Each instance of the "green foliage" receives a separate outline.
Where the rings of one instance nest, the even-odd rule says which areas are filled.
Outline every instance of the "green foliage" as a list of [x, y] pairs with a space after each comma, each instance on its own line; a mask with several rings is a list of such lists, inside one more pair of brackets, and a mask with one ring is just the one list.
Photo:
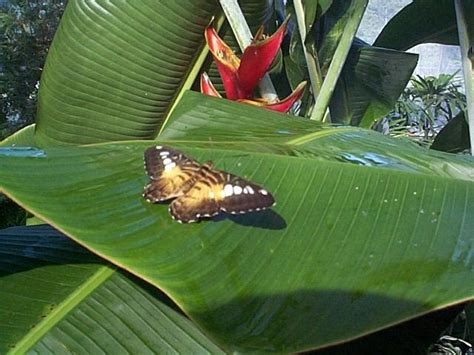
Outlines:
[[[454, 5], [454, 1], [450, 0], [437, 0], [435, 4], [432, 0], [415, 0], [409, 4], [396, 14], [387, 24], [381, 32], [373, 45], [402, 50], [407, 50], [420, 43], [437, 43], [455, 45], [459, 43], [458, 38]], [[423, 15], [423, 20], [419, 20], [422, 13]]]
[[[335, 0], [328, 9], [327, 2], [304, 2], [305, 8], [313, 15], [306, 18], [307, 33], [303, 47], [300, 34], [297, 30], [295, 11], [291, 1], [287, 3], [286, 12], [292, 14], [292, 20], [295, 25], [284, 60], [287, 79], [293, 88], [302, 80], [319, 79], [319, 83], [312, 85], [311, 91], [317, 95], [305, 95], [302, 104], [302, 115], [307, 116], [314, 115], [319, 117], [326, 108], [328, 99], [330, 103], [330, 122], [366, 127], [370, 127], [374, 121], [380, 119], [392, 109], [412, 74], [417, 62], [417, 55], [371, 46], [356, 38], [349, 37], [355, 35], [355, 31], [347, 33], [348, 28], [359, 24], [360, 19], [357, 15], [358, 11], [364, 12], [365, 2]], [[314, 96], [319, 97], [318, 103], [327, 102], [323, 107], [316, 106], [316, 110], [313, 114]], [[344, 36], [351, 40], [345, 40], [347, 48], [341, 48], [341, 41]], [[315, 3], [319, 6], [313, 17]], [[310, 75], [314, 66], [316, 74]], [[303, 48], [309, 55], [305, 56]]]
[[[19, 227], [0, 235], [1, 267], [0, 290], [2, 335], [1, 349], [44, 352], [48, 349], [96, 352], [189, 351], [299, 352], [339, 344], [374, 332], [376, 346], [389, 347], [380, 330], [427, 313], [472, 298], [473, 160], [423, 149], [407, 140], [396, 140], [362, 128], [333, 126], [187, 92], [204, 66], [203, 30], [212, 16], [221, 17], [218, 3], [205, 0], [163, 1], [70, 1], [48, 57], [40, 91], [39, 121], [4, 141], [0, 150], [0, 190], [33, 213], [88, 249], [88, 253], [49, 229]], [[320, 1], [305, 19], [318, 25], [304, 24], [309, 32], [318, 30], [320, 48], [307, 47], [316, 64], [320, 58], [322, 78], [331, 76], [323, 94], [347, 108], [339, 122], [369, 121], [389, 108], [414, 62], [413, 55], [372, 48], [356, 50], [351, 58], [349, 48], [366, 1]], [[142, 164], [144, 150], [157, 142], [179, 148], [199, 161], [214, 160], [216, 166], [264, 185], [276, 196], [277, 206], [264, 212], [235, 217], [226, 215], [186, 226], [171, 221], [166, 204], [149, 204], [140, 196], [147, 181]], [[241, 0], [250, 23], [256, 26], [271, 16], [271, 1]], [[387, 58], [406, 60], [398, 82], [391, 87], [396, 65], [383, 76]], [[367, 81], [367, 85], [340, 85], [341, 77]], [[119, 267], [147, 281], [151, 286], [117, 271]], [[12, 314], [21, 315], [14, 327], [10, 327]], [[426, 341], [416, 341], [414, 348], [426, 349]], [[350, 75], [340, 73], [352, 59]], [[407, 332], [388, 332], [388, 339]], [[283, 69], [282, 86], [289, 85]], [[364, 348], [372, 341], [361, 339]], [[171, 300], [153, 288], [160, 288]], [[358, 93], [344, 96], [351, 89]]]
[[1, 49], [0, 66], [0, 139], [2, 139], [23, 126], [34, 122], [36, 113], [36, 105], [38, 90], [38, 84], [48, 49], [67, 1], [50, 0], [40, 1], [10, 0], [0, 7], [0, 45]]
[[3, 306], [0, 315], [3, 320], [0, 324], [0, 352], [5, 354], [8, 350], [17, 352], [64, 353], [65, 348], [74, 353], [120, 353], [126, 350], [130, 353], [142, 353], [147, 350], [156, 353], [221, 353], [220, 349], [199, 330], [172, 302], [166, 295], [126, 272], [120, 271], [88, 251], [49, 226], [7, 228], [0, 231], [0, 249], [3, 255], [0, 273], [0, 288], [9, 292], [0, 292], [0, 300]]
[[413, 77], [410, 81], [410, 85], [406, 88], [400, 97], [393, 110], [383, 119], [377, 123], [376, 128], [396, 136], [409, 136], [423, 145], [430, 145], [440, 130], [455, 117], [466, 110], [466, 97], [460, 90], [461, 84], [454, 79], [456, 73], [451, 75], [441, 74], [437, 77], [431, 76], [424, 77], [418, 76]]
[[[11, 197], [98, 255], [148, 281], [165, 292], [210, 336], [228, 351], [268, 350], [294, 352], [341, 342], [468, 298], [472, 291], [469, 252], [469, 231], [473, 220], [471, 160], [463, 157], [450, 158], [450, 169], [446, 169], [447, 154], [426, 151], [416, 146], [355, 127], [330, 127], [302, 119], [288, 120], [287, 116], [190, 92], [182, 97], [160, 138], [160, 144], [171, 144], [200, 161], [213, 160], [218, 167], [263, 184], [277, 198], [277, 206], [261, 214], [233, 217], [226, 216], [196, 224], [182, 225], [172, 221], [165, 205], [152, 205], [143, 200], [140, 194], [147, 181], [142, 165], [143, 151], [155, 142], [142, 141], [37, 149], [2, 148], [0, 158], [0, 187]], [[52, 315], [45, 320], [55, 325], [58, 320]], [[271, 322], [266, 316], [255, 318], [255, 314], [271, 315]], [[334, 312], [342, 313], [346, 317], [334, 317]], [[253, 124], [258, 116], [261, 125]]]
[[465, 152], [469, 152], [470, 144], [469, 131], [469, 127], [467, 121], [466, 121], [464, 112], [461, 112], [445, 125], [436, 136], [429, 149], [433, 149], [453, 153]]
[[15, 226], [24, 225], [26, 222], [26, 212], [18, 206], [12, 201], [8, 199], [2, 194], [0, 194], [0, 229]]

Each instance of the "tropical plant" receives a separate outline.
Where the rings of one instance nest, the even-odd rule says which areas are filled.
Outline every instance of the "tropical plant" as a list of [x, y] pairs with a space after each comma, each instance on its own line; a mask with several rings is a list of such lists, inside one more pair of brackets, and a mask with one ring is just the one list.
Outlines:
[[64, 8], [66, 1], [51, 0], [41, 1], [10, 0], [4, 3], [0, 3], [0, 44], [1, 48], [0, 69], [0, 140], [20, 128], [34, 122], [39, 79], [46, 55]]
[[[204, 69], [220, 91], [218, 72], [205, 59], [204, 30], [214, 15], [227, 44], [230, 33], [217, 2], [193, 0], [170, 2], [147, 0], [140, 2], [76, 0], [69, 3], [49, 53], [40, 88], [37, 122], [6, 139], [0, 152], [0, 190], [50, 226], [15, 227], [0, 232], [1, 267], [0, 290], [0, 351], [75, 352], [208, 352], [255, 351], [296, 352], [334, 345], [374, 333], [354, 345], [361, 350], [426, 348], [433, 339], [415, 337], [414, 344], [397, 340], [398, 328], [382, 329], [472, 298], [472, 176], [472, 158], [425, 150], [410, 141], [396, 140], [359, 127], [325, 125], [319, 121], [326, 117], [344, 122], [370, 122], [384, 114], [396, 90], [385, 81], [394, 75], [396, 57], [409, 69], [414, 55], [361, 45], [350, 46], [367, 1], [319, 1], [314, 15], [319, 41], [302, 40], [310, 49], [317, 44], [317, 51], [306, 51], [295, 58], [312, 56], [321, 70], [322, 86], [311, 84], [313, 91], [301, 113], [313, 117], [311, 121], [186, 90], [199, 85], [199, 72]], [[276, 198], [277, 206], [262, 213], [231, 217], [224, 216], [186, 226], [171, 221], [166, 206], [149, 204], [140, 196], [148, 179], [142, 168], [143, 153], [149, 146], [167, 144], [202, 162], [212, 158], [217, 167], [264, 185]], [[253, 32], [274, 13], [270, 2], [247, 0], [240, 3]], [[282, 97], [291, 89], [287, 65], [275, 78]], [[446, 324], [435, 328], [435, 339]], [[290, 55], [282, 49], [283, 62]], [[345, 105], [337, 111], [335, 101]]]
[[[471, 20], [474, 16], [474, 3], [470, 1], [458, 0], [441, 0], [437, 2], [435, 9], [432, 2], [428, 0], [415, 0], [396, 15], [390, 21], [378, 37], [374, 44], [398, 50], [406, 50], [418, 44], [429, 42], [460, 46], [463, 68], [463, 75], [466, 92], [468, 117], [458, 115], [458, 119], [454, 129], [449, 129], [449, 134], [442, 136], [453, 138], [449, 141], [437, 144], [439, 148], [444, 147], [452, 151], [462, 150], [466, 145], [452, 144], [453, 141], [464, 141], [463, 137], [465, 130], [458, 128], [463, 127], [463, 120], [468, 121], [470, 126], [474, 126], [474, 108], [473, 69], [470, 43], [474, 32], [474, 25]], [[474, 129], [468, 132], [470, 142], [474, 141]], [[424, 21], [420, 21], [420, 14], [424, 15]], [[457, 136], [452, 135], [457, 132]]]
[[403, 92], [392, 111], [375, 125], [385, 133], [397, 136], [409, 136], [423, 145], [430, 145], [435, 137], [445, 125], [461, 113], [464, 113], [466, 109], [466, 97], [459, 89], [461, 85], [458, 80], [454, 80], [456, 73], [450, 75], [446, 74], [441, 74], [437, 77], [432, 76], [422, 77], [418, 75], [413, 77], [410, 81], [410, 85]]
[[[282, 100], [276, 99], [270, 100], [263, 97], [255, 99], [252, 98], [255, 88], [262, 80], [264, 76], [268, 71], [278, 52], [286, 31], [288, 22], [288, 17], [275, 33], [268, 38], [263, 35], [263, 25], [250, 44], [245, 49], [240, 60], [233, 50], [221, 39], [211, 24], [206, 28], [205, 32], [206, 42], [217, 66], [226, 94], [226, 98], [262, 107], [279, 112], [288, 112], [291, 108], [301, 97], [305, 89], [306, 82], [300, 83], [290, 96]], [[201, 92], [207, 95], [217, 97], [222, 97], [212, 83], [207, 73], [204, 72], [201, 76], [200, 86]]]

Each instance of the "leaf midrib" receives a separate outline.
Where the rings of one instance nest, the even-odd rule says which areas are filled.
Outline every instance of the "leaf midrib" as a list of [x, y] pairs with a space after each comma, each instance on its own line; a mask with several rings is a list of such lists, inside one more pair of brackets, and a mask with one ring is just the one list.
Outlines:
[[[159, 137], [167, 126], [170, 118], [174, 110], [180, 102], [185, 92], [190, 89], [196, 80], [201, 69], [209, 53], [209, 49], [205, 41], [203, 41], [201, 46], [196, 55], [194, 59], [194, 62], [190, 65], [188, 70], [182, 83], [170, 105], [166, 114], [165, 115], [157, 136]], [[222, 10], [220, 14], [217, 18], [216, 23], [217, 29], [220, 29], [224, 22], [225, 18]]]
[[23, 337], [19, 342], [15, 344], [15, 348], [8, 352], [10, 354], [24, 354], [36, 343], [43, 338], [44, 335], [58, 323], [78, 305], [115, 273], [116, 269], [109, 266], [102, 266], [78, 288], [65, 299], [44, 319], [40, 322]]

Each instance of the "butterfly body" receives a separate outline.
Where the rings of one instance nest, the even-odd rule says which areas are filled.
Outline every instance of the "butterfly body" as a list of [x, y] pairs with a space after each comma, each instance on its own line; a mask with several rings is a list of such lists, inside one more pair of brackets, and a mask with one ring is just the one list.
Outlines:
[[214, 169], [212, 162], [201, 164], [187, 157], [182, 153], [170, 147], [162, 146], [148, 148], [145, 152], [145, 169], [151, 180], [145, 187], [143, 196], [148, 202], [155, 203], [173, 199], [169, 207], [169, 211], [173, 219], [183, 223], [195, 222], [203, 218], [214, 216], [221, 212], [233, 214], [240, 214], [262, 210], [275, 204], [273, 196], [266, 190], [254, 183], [224, 171]]

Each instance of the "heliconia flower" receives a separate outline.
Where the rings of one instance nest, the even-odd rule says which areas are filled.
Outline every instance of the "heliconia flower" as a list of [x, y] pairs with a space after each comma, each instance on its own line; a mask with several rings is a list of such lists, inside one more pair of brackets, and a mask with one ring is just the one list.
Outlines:
[[303, 94], [307, 82], [303, 80], [289, 96], [282, 100], [277, 102], [269, 103], [262, 99], [253, 99], [255, 100], [246, 99], [238, 100], [238, 101], [262, 107], [273, 111], [282, 112], [288, 112], [295, 102], [299, 100]]
[[[205, 36], [207, 43], [215, 61], [222, 80], [227, 99], [236, 100], [282, 112], [287, 112], [296, 101], [300, 99], [304, 91], [305, 82], [300, 84], [293, 93], [284, 100], [272, 103], [267, 102], [262, 99], [251, 99], [255, 87], [268, 70], [277, 54], [286, 31], [288, 21], [288, 17], [272, 36], [265, 38], [263, 35], [263, 27], [258, 31], [251, 44], [245, 48], [241, 60], [232, 50], [218, 35], [212, 25], [212, 20], [205, 30]], [[207, 74], [203, 73], [201, 77], [201, 92], [207, 95], [221, 97], [219, 93], [212, 84]]]
[[[305, 87], [307, 83], [306, 81], [302, 81], [297, 87], [288, 97], [280, 101], [270, 103], [263, 99], [238, 99], [237, 101], [253, 105], [262, 107], [273, 111], [282, 112], [288, 112], [295, 102], [299, 100], [304, 92]], [[220, 94], [215, 88], [206, 72], [201, 75], [200, 88], [201, 86], [201, 92], [206, 95], [211, 96], [222, 98]]]
[[205, 72], [201, 74], [200, 85], [201, 93], [205, 94], [205, 95], [217, 97], [222, 98], [220, 94], [215, 88], [210, 79], [207, 73], [205, 73]]

